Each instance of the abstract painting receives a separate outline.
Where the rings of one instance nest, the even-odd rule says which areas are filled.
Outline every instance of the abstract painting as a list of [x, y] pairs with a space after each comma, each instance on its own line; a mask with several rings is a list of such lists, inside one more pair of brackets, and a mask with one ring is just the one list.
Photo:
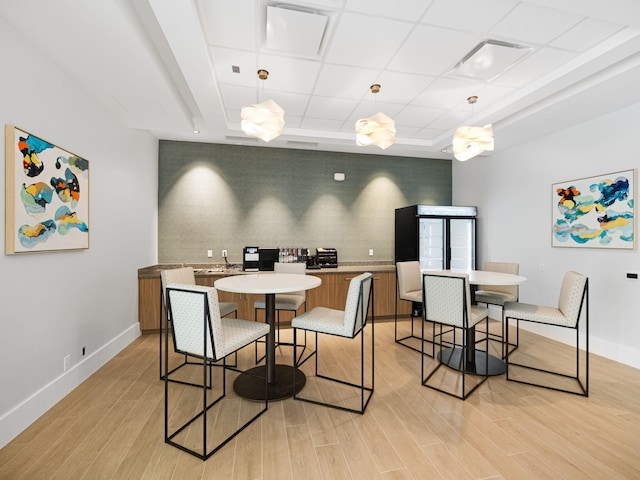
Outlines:
[[552, 188], [553, 223], [552, 246], [561, 247], [581, 247], [631, 249], [636, 249], [636, 209], [635, 204], [637, 171], [633, 169], [554, 184]]
[[88, 161], [34, 135], [10, 125], [5, 125], [6, 152], [5, 253], [10, 254], [37, 252], [85, 249], [89, 248], [89, 165]]

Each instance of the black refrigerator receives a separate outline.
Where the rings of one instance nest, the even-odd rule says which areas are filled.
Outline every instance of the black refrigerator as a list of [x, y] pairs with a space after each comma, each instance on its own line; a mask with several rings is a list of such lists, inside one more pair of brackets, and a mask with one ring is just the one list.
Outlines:
[[449, 206], [415, 205], [395, 209], [395, 262], [419, 260], [421, 270], [432, 270], [459, 269], [470, 270], [476, 268], [476, 218], [477, 210], [475, 206]]

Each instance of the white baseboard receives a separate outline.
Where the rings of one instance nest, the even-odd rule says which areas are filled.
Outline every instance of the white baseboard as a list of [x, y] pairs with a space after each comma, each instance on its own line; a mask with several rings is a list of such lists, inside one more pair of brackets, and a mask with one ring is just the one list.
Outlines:
[[[621, 345], [595, 337], [591, 334], [589, 349], [591, 354], [598, 355], [613, 361], [618, 362], [636, 368], [640, 368], [640, 350], [638, 349]], [[521, 328], [563, 343], [575, 346], [575, 332], [574, 330], [545, 327], [544, 325], [534, 325], [526, 322], [522, 322], [519, 327]], [[582, 349], [585, 344], [585, 340], [583, 335], [581, 335], [580, 342]]]
[[68, 370], [1, 417], [0, 422], [0, 449], [6, 445], [48, 410], [137, 338], [140, 334], [139, 323], [136, 323], [96, 351]]

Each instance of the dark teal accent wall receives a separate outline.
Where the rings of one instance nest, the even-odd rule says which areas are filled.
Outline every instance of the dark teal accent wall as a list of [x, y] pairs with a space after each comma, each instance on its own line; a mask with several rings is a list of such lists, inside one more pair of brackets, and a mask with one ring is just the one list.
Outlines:
[[[412, 158], [302, 150], [169, 141], [161, 141], [159, 148], [158, 227], [159, 263], [221, 263], [221, 249], [228, 250], [230, 263], [241, 263], [243, 246], [258, 246], [264, 248], [289, 247], [306, 247], [315, 252], [315, 247], [334, 247], [338, 249], [339, 260], [351, 262], [378, 261], [393, 261], [394, 243], [394, 208], [415, 204], [451, 204], [451, 160]], [[342, 182], [333, 181], [334, 172], [343, 172], [347, 178]], [[207, 258], [207, 250], [213, 250], [213, 258]], [[369, 249], [373, 249], [375, 255], [369, 256]]]

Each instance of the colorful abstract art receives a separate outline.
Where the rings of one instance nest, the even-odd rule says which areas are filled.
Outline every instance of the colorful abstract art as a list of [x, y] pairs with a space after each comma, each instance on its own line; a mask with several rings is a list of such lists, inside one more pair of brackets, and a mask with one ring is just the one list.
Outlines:
[[5, 158], [6, 166], [5, 217], [6, 221], [5, 236], [5, 250], [7, 254], [85, 249], [89, 248], [89, 165], [88, 161], [34, 135], [10, 125], [5, 126], [6, 143]]
[[552, 245], [558, 247], [578, 247], [635, 249], [637, 245], [636, 214], [635, 200], [636, 196], [636, 169], [558, 183], [552, 186], [553, 228]]

